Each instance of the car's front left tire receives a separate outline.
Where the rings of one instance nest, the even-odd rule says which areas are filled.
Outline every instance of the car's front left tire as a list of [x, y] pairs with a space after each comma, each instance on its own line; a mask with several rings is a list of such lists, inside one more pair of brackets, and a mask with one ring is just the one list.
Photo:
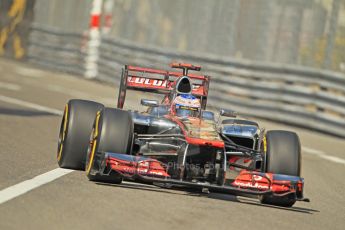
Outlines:
[[[268, 173], [281, 174], [295, 176], [300, 176], [301, 168], [301, 149], [299, 137], [296, 133], [288, 131], [276, 130], [266, 132], [266, 137], [265, 154], [266, 158], [265, 171]], [[296, 201], [293, 193], [289, 196], [282, 197], [271, 195], [265, 195], [260, 197], [260, 201], [265, 204], [270, 204], [279, 206], [290, 207], [294, 205]]]
[[91, 132], [94, 119], [96, 113], [104, 107], [102, 104], [96, 102], [84, 100], [72, 99], [66, 104], [60, 127], [59, 136], [57, 156], [57, 161], [59, 166], [63, 168], [67, 168], [79, 170], [84, 170], [85, 164], [85, 160], [87, 151], [89, 144], [89, 137]]

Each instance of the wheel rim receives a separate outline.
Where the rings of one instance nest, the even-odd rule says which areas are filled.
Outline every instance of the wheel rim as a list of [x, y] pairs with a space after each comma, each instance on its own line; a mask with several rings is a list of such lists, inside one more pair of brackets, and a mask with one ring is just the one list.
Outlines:
[[60, 162], [62, 156], [62, 152], [64, 143], [66, 136], [67, 130], [68, 112], [68, 103], [65, 107], [64, 113], [61, 124], [59, 135], [58, 145], [57, 158], [58, 162]]
[[95, 123], [95, 124], [92, 130], [90, 138], [90, 142], [87, 153], [86, 164], [85, 170], [87, 174], [88, 175], [89, 175], [93, 164], [95, 152], [96, 150], [97, 141], [98, 131], [99, 124], [100, 112], [97, 112]]
[[94, 128], [93, 128], [90, 136], [89, 145], [87, 151], [86, 161], [85, 165], [85, 169], [87, 172], [88, 175], [90, 170], [87, 169], [91, 168], [90, 164], [91, 164], [90, 160], [91, 160], [92, 151], [94, 144], [95, 140], [94, 139]]

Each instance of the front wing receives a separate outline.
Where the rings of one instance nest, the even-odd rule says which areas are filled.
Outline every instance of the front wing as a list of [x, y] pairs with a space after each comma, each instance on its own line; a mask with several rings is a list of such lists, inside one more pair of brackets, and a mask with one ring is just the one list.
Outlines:
[[267, 173], [243, 170], [235, 179], [230, 182], [224, 181], [223, 185], [212, 184], [205, 182], [195, 182], [182, 180], [172, 179], [167, 172], [167, 166], [161, 162], [151, 158], [106, 152], [100, 164], [99, 173], [102, 175], [109, 175], [112, 171], [120, 174], [126, 179], [137, 180], [149, 183], [156, 183], [170, 185], [176, 185], [205, 190], [205, 189], [214, 192], [226, 193], [236, 195], [270, 195], [280, 197], [286, 196], [293, 197], [299, 201], [305, 201], [309, 202], [309, 199], [303, 197], [303, 193], [304, 179], [300, 177], [287, 175]]

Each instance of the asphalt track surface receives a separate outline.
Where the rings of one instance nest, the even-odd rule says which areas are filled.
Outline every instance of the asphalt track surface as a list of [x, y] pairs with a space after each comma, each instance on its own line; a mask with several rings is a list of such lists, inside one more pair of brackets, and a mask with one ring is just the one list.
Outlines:
[[[40, 70], [20, 63], [0, 59], [0, 229], [235, 229], [345, 229], [345, 140], [303, 129], [265, 121], [259, 121], [261, 125], [269, 129], [286, 129], [296, 131], [300, 136], [303, 148], [302, 157], [302, 175], [305, 179], [305, 196], [311, 199], [311, 203], [297, 202], [293, 208], [283, 208], [260, 204], [257, 199], [220, 194], [203, 194], [198, 192], [164, 189], [151, 186], [125, 182], [121, 185], [101, 184], [90, 182], [82, 171], [67, 171], [57, 170], [56, 154], [58, 131], [62, 109], [69, 98], [79, 98], [96, 100], [114, 107], [117, 93], [115, 87], [62, 74]], [[135, 108], [139, 106], [140, 95], [132, 93], [128, 102]]]

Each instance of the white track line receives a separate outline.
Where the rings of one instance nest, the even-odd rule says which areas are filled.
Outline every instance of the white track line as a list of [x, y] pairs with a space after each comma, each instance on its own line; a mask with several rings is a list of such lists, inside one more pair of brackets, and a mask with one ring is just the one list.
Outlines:
[[85, 93], [81, 91], [73, 90], [75, 89], [66, 88], [61, 86], [55, 85], [47, 85], [47, 87], [46, 88], [51, 91], [60, 93], [71, 96], [75, 98], [86, 98], [84, 99], [92, 98], [92, 99], [101, 103], [106, 104], [112, 105], [115, 103], [115, 99], [113, 98], [108, 98], [100, 97]]
[[17, 67], [15, 71], [18, 75], [25, 77], [36, 78], [40, 78], [47, 75], [46, 73], [40, 70], [31, 68], [21, 67]]
[[47, 85], [46, 88], [51, 91], [60, 93], [71, 96], [77, 98], [89, 98], [90, 96], [89, 94], [79, 91], [72, 89], [68, 89], [64, 87], [57, 85]]
[[[0, 191], [0, 204], [15, 198], [41, 186], [59, 178], [65, 175], [74, 171], [74, 170], [65, 169], [57, 168], [53, 170], [37, 176], [29, 180], [24, 181], [15, 185], [11, 186]], [[63, 112], [59, 110], [43, 106], [33, 103], [1, 95], [0, 96], [0, 101], [12, 104], [30, 108], [35, 109], [39, 111], [42, 111], [56, 115], [63, 115]]]
[[56, 168], [56, 169], [50, 171], [43, 174], [37, 176], [31, 179], [21, 182], [17, 184], [4, 189], [0, 191], [0, 204], [15, 198], [28, 192], [45, 184], [46, 184], [63, 176], [74, 171], [75, 170], [64, 169], [60, 168]]
[[21, 90], [21, 86], [15, 84], [3, 82], [0, 82], [0, 88], [6, 89], [9, 90], [17, 91]]
[[[31, 179], [17, 184], [4, 189], [0, 191], [0, 204], [15, 198], [41, 186], [59, 178], [74, 171], [74, 170], [57, 168], [53, 170], [37, 176]], [[34, 109], [46, 112], [57, 115], [62, 115], [63, 113], [62, 111], [55, 109], [43, 106], [33, 103], [1, 95], [0, 96], [0, 101]], [[327, 155], [321, 151], [312, 149], [311, 148], [303, 147], [303, 151], [307, 153], [316, 155], [322, 158], [332, 162], [338, 163], [345, 164], [345, 160], [337, 157]]]
[[321, 151], [306, 147], [302, 147], [302, 149], [305, 153], [315, 155], [323, 159], [336, 163], [343, 164], [345, 165], [345, 160], [341, 158], [333, 156], [328, 155]]
[[57, 115], [63, 115], [63, 113], [62, 111], [37, 104], [21, 100], [5, 96], [1, 95], [0, 96], [0, 101], [21, 106], [30, 108], [35, 109], [39, 111], [42, 111]]

